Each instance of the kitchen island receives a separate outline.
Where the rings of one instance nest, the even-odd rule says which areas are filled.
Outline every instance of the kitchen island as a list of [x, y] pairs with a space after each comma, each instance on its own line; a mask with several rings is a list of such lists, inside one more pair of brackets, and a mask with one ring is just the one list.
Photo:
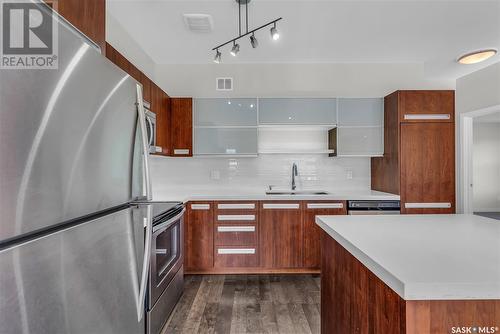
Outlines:
[[500, 333], [500, 224], [496, 220], [470, 215], [403, 215], [399, 216], [316, 216], [316, 222], [323, 231], [321, 238], [321, 329], [322, 333], [373, 333], [377, 334], [402, 333], [420, 334], [433, 333]]

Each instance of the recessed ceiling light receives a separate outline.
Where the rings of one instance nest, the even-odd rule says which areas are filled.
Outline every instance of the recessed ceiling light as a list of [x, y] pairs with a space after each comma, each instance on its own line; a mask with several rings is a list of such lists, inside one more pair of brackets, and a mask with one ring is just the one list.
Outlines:
[[487, 50], [482, 50], [473, 52], [460, 56], [457, 61], [462, 64], [475, 64], [486, 60], [493, 56], [497, 53], [497, 50], [493, 49], [485, 49]]

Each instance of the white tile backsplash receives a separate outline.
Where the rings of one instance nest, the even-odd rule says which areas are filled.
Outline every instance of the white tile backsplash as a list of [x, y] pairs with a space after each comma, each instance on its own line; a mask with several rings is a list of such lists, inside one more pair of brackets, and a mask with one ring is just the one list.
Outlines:
[[175, 195], [177, 190], [196, 189], [198, 193], [204, 189], [234, 189], [240, 191], [245, 188], [265, 190], [269, 184], [278, 187], [290, 187], [291, 173], [291, 167], [294, 162], [298, 165], [299, 175], [297, 179], [297, 188], [347, 191], [370, 190], [370, 158], [363, 157], [355, 158], [332, 158], [324, 154], [303, 154], [299, 155], [283, 154], [264, 154], [253, 158], [231, 158], [209, 157], [171, 158], [152, 156], [150, 161], [153, 185], [153, 198], [162, 198], [166, 195]]

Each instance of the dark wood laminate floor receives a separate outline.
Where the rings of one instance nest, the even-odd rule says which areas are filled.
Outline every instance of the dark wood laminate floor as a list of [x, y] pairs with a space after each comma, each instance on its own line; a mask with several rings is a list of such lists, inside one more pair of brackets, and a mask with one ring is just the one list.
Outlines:
[[284, 334], [301, 333], [320, 333], [320, 280], [319, 275], [192, 275], [185, 278], [185, 291], [164, 329], [162, 334], [178, 333], [238, 333], [280, 333]]

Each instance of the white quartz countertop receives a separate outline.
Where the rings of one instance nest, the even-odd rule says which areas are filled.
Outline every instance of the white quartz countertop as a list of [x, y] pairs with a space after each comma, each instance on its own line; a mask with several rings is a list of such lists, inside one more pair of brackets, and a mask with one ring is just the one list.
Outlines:
[[316, 223], [391, 288], [405, 300], [454, 300], [477, 299], [500, 299], [500, 221], [472, 215], [402, 215], [398, 216], [316, 216]]
[[266, 195], [266, 189], [261, 187], [257, 188], [238, 188], [238, 186], [231, 188], [205, 187], [201, 188], [194, 187], [171, 189], [169, 192], [161, 191], [156, 192], [153, 184], [153, 199], [156, 201], [181, 201], [185, 202], [189, 201], [216, 200], [305, 200], [399, 200], [401, 196], [382, 192], [368, 190], [348, 191], [324, 189], [320, 189], [328, 192], [328, 195]]

